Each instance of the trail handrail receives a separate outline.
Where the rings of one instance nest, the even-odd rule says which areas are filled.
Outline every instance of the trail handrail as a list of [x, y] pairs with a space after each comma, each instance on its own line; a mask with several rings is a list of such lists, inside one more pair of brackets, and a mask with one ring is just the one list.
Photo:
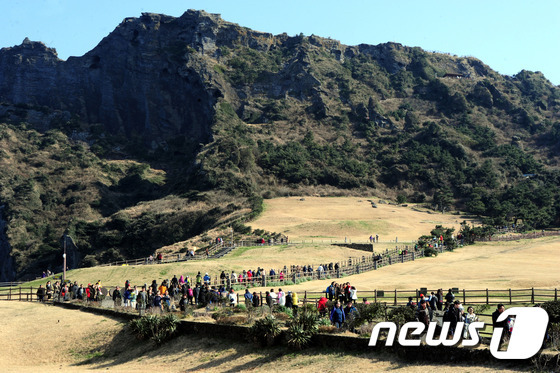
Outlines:
[[[558, 288], [540, 289], [531, 288], [517, 289], [510, 288], [508, 289], [486, 289], [482, 290], [459, 289], [454, 298], [461, 301], [465, 305], [495, 305], [501, 303], [505, 305], [524, 304], [535, 304], [550, 301], [558, 301]], [[364, 298], [376, 303], [385, 303], [393, 307], [398, 306], [406, 305], [410, 296], [416, 301], [419, 299], [420, 289], [391, 289], [387, 290], [383, 289], [358, 289], [358, 299], [360, 302]], [[0, 288], [0, 301], [37, 301], [37, 287], [20, 287]], [[303, 303], [317, 303], [320, 298], [326, 295], [324, 291], [300, 291], [299, 297]], [[109, 296], [114, 289], [114, 286], [103, 287], [104, 292]], [[243, 297], [243, 293], [236, 293], [241, 300]], [[437, 289], [428, 289], [428, 295], [432, 291], [437, 291]], [[480, 293], [485, 292], [481, 295], [479, 294], [467, 295], [470, 293]], [[514, 296], [509, 297], [509, 294], [517, 294]], [[57, 295], [53, 294], [53, 300]]]
[[[154, 258], [151, 262], [148, 257], [117, 261], [97, 265], [94, 267], [115, 266], [142, 265], [153, 264], [159, 264], [172, 263], [197, 260], [204, 260], [220, 254], [224, 251], [231, 250], [238, 247], [257, 246], [262, 244], [253, 242], [249, 243], [248, 241], [238, 241], [231, 244], [231, 240], [228, 244], [227, 242], [216, 243], [208, 248], [208, 254], [207, 256], [205, 250], [201, 252], [201, 250], [193, 256], [188, 255], [188, 253], [166, 254], [161, 260]], [[275, 242], [273, 243], [266, 243], [262, 246], [289, 245], [296, 245], [296, 243], [287, 243]]]

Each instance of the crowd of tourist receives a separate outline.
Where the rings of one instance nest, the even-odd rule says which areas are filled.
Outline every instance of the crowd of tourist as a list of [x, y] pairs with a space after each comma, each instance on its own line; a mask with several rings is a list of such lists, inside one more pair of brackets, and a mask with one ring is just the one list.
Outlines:
[[[160, 284], [154, 279], [151, 284], [133, 285], [127, 280], [122, 288], [118, 285], [111, 291], [105, 290], [100, 281], [84, 286], [75, 282], [62, 283], [57, 281], [53, 284], [48, 280], [45, 286], [41, 285], [36, 294], [39, 301], [55, 300], [60, 301], [81, 300], [87, 302], [98, 302], [104, 299], [112, 300], [114, 307], [134, 310], [142, 314], [147, 311], [154, 313], [174, 311], [185, 311], [189, 305], [195, 307], [203, 307], [214, 305], [236, 306], [241, 301], [248, 307], [259, 307], [265, 305], [271, 308], [280, 306], [292, 309], [296, 315], [299, 307], [299, 298], [296, 292], [270, 289], [263, 294], [246, 289], [241, 300], [232, 287], [225, 287], [226, 276], [221, 277], [222, 281], [219, 286], [210, 286], [210, 276], [206, 273], [203, 277], [200, 272], [192, 279], [187, 276], [175, 276], [170, 280], [163, 280]], [[431, 321], [435, 321], [436, 315], [442, 317], [444, 322], [449, 322], [448, 336], [453, 336], [457, 333], [462, 333], [464, 338], [469, 338], [468, 325], [479, 320], [472, 306], [465, 310], [460, 300], [456, 299], [451, 288], [446, 294], [440, 289], [427, 295], [420, 294], [417, 303], [411, 296], [406, 306], [414, 309], [416, 319], [428, 326]], [[348, 325], [350, 320], [358, 315], [358, 290], [348, 282], [339, 284], [333, 281], [325, 290], [323, 295], [317, 302], [317, 309], [321, 317], [328, 317], [335, 327], [340, 328]], [[494, 326], [505, 328], [504, 336], [512, 331], [514, 320], [510, 318], [500, 322], [496, 321], [505, 307], [500, 304], [492, 316]], [[234, 270], [229, 278], [234, 283], [249, 282], [259, 274], [260, 268], [254, 273], [250, 269], [237, 275]], [[456, 330], [459, 322], [465, 322], [463, 330]], [[369, 305], [368, 299], [363, 297], [363, 303]]]
[[42, 302], [54, 299], [58, 301], [68, 301], [73, 299], [77, 299], [87, 301], [100, 301], [104, 295], [100, 281], [94, 284], [88, 284], [86, 288], [82, 284], [78, 285], [77, 282], [71, 283], [72, 282], [62, 283], [57, 280], [54, 284], [49, 280], [44, 287], [41, 284], [36, 293], [38, 300]]
[[[445, 296], [443, 290], [439, 288], [436, 293], [432, 292], [428, 295], [420, 294], [419, 300], [416, 304], [410, 297], [407, 306], [415, 308], [417, 320], [428, 326], [431, 321], [434, 321], [436, 311], [443, 311], [443, 321], [449, 323], [449, 327], [448, 332], [449, 336], [453, 336], [457, 333], [462, 333], [464, 338], [468, 338], [468, 327], [470, 323], [478, 321], [478, 317], [475, 315], [473, 307], [468, 307], [466, 312], [460, 300], [456, 300], [451, 288]], [[460, 322], [465, 322], [463, 330], [457, 330], [457, 324]]]

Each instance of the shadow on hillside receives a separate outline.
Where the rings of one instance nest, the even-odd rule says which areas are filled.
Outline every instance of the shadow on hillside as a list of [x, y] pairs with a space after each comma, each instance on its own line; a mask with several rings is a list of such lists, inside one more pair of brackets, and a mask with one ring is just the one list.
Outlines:
[[[419, 368], [450, 367], [455, 366], [464, 369], [481, 367], [499, 370], [527, 371], [528, 365], [486, 361], [465, 363], [440, 363], [436, 360], [422, 361], [412, 361], [400, 358], [395, 354], [381, 351], [345, 351], [334, 348], [323, 348], [315, 347], [299, 352], [293, 352], [285, 347], [257, 348], [252, 344], [244, 341], [241, 335], [239, 340], [233, 341], [204, 335], [188, 334], [177, 337], [159, 347], [155, 346], [151, 341], [138, 341], [128, 328], [124, 327], [113, 338], [100, 348], [85, 355], [90, 357], [75, 366], [92, 365], [93, 369], [123, 368], [123, 364], [134, 362], [147, 365], [146, 368], [150, 369], [149, 362], [153, 362], [165, 370], [198, 371], [217, 370], [230, 373], [268, 367], [272, 363], [290, 370], [289, 366], [305, 366], [320, 362], [324, 365], [335, 367], [340, 363], [345, 364], [340, 367], [345, 369], [350, 361], [354, 361], [362, 367], [369, 362], [387, 362], [391, 364], [386, 370], [397, 370], [413, 366]], [[287, 355], [287, 361], [278, 361]]]
[[144, 179], [137, 174], [133, 174], [122, 178], [116, 186], [108, 186], [98, 181], [95, 185], [98, 189], [101, 197], [99, 201], [99, 210], [102, 215], [106, 217], [111, 215], [125, 208], [136, 205], [139, 201], [145, 201], [157, 199], [163, 197], [163, 187]]
[[[94, 351], [90, 351], [84, 355], [88, 358], [74, 365], [79, 366], [91, 365], [95, 369], [105, 369], [114, 368], [133, 361], [140, 364], [166, 356], [165, 362], [158, 359], [157, 363], [163, 366], [167, 363], [173, 365], [182, 360], [182, 355], [197, 356], [196, 362], [182, 368], [186, 371], [202, 371], [213, 369], [231, 373], [255, 368], [284, 356], [285, 348], [273, 348], [267, 349], [268, 354], [255, 357], [243, 364], [232, 366], [231, 362], [241, 359], [251, 354], [262, 354], [262, 349], [257, 349], [251, 344], [240, 341], [233, 342], [205, 336], [183, 335], [175, 338], [159, 347], [150, 341], [138, 341], [126, 326], [123, 329], [104, 345]], [[169, 366], [170, 369], [178, 368]]]

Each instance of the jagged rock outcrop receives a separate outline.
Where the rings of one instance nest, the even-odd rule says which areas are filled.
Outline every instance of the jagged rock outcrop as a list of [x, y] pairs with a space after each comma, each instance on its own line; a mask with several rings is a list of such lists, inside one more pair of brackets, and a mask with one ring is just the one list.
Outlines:
[[[321, 97], [320, 82], [310, 70], [309, 48], [325, 48], [341, 63], [360, 54], [365, 54], [373, 58], [391, 74], [407, 68], [410, 63], [409, 48], [395, 43], [349, 47], [337, 41], [314, 36], [308, 37], [309, 47], [303, 45], [304, 36], [275, 35], [251, 30], [223, 20], [216, 14], [190, 10], [178, 18], [164, 15], [145, 13], [139, 18], [127, 18], [92, 50], [81, 57], [71, 57], [66, 61], [59, 59], [55, 50], [40, 43], [25, 39], [21, 45], [0, 50], [0, 100], [8, 103], [37, 105], [70, 112], [86, 123], [102, 123], [109, 132], [144, 138], [146, 144], [157, 143], [176, 136], [185, 136], [195, 144], [208, 142], [211, 138], [211, 125], [216, 101], [223, 96], [237, 110], [247, 105], [246, 96], [264, 92], [272, 97], [292, 96], [300, 100], [310, 100], [311, 110], [320, 118], [327, 115], [328, 109]], [[271, 73], [267, 84], [254, 84], [252, 88], [234, 87], [214, 68], [219, 61], [224, 48], [248, 47], [261, 53], [280, 47], [299, 48], [294, 58], [276, 73]]]
[[217, 43], [228, 43], [233, 35], [219, 27], [224, 23], [218, 16], [200, 12], [188, 12], [179, 18], [145, 13], [139, 18], [127, 18], [92, 50], [81, 57], [72, 57], [65, 61], [60, 60], [54, 50], [39, 42], [32, 42], [27, 39], [20, 45], [12, 48], [3, 48], [0, 52], [0, 100], [12, 103], [22, 103], [69, 111], [78, 115], [82, 121], [90, 123], [102, 123], [111, 133], [122, 133], [130, 136], [139, 135], [147, 139], [163, 139], [181, 134], [204, 143], [210, 136], [209, 126], [213, 113], [213, 106], [217, 98], [222, 96], [219, 81], [215, 81], [204, 60], [204, 54], [215, 53]]

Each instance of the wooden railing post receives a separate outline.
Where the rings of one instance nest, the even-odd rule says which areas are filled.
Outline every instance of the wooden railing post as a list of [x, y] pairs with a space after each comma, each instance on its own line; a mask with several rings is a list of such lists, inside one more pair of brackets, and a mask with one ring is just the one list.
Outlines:
[[397, 289], [395, 289], [394, 294], [394, 304], [396, 307], [397, 303]]
[[534, 287], [532, 287], [531, 290], [531, 303], [534, 303], [534, 298], [535, 296], [534, 291]]
[[464, 288], [462, 289], [463, 291], [463, 304], [466, 304], [466, 292]]
[[488, 306], [489, 302], [489, 295], [488, 288], [486, 288], [486, 303]]
[[554, 300], [557, 301], [557, 290], [555, 287], [555, 291]]
[[512, 291], [510, 287], [509, 292], [509, 304], [512, 304]]

